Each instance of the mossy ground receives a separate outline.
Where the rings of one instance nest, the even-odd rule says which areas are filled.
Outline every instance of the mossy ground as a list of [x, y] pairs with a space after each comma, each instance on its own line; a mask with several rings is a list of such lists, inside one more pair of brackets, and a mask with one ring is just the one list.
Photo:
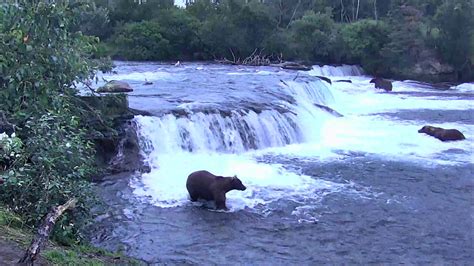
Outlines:
[[[107, 265], [144, 265], [139, 261], [127, 258], [120, 254], [108, 252], [100, 249], [85, 245], [68, 246], [68, 247], [58, 245], [53, 242], [49, 242], [41, 253], [37, 264], [42, 265], [88, 265], [92, 266]], [[20, 218], [4, 208], [0, 206], [0, 264], [4, 263], [9, 264], [19, 260], [28, 246], [33, 236], [32, 230], [24, 225]]]

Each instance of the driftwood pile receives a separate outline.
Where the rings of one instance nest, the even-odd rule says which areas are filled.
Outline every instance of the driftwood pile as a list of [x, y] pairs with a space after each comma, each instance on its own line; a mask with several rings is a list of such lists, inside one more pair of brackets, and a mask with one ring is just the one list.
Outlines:
[[[271, 55], [270, 56], [262, 54], [263, 50], [258, 51], [258, 49], [256, 49], [247, 57], [242, 60], [240, 57], [236, 57], [232, 49], [230, 49], [230, 53], [232, 54], [232, 60], [230, 60], [226, 58], [224, 58], [220, 60], [215, 60], [217, 63], [233, 65], [237, 65], [258, 66], [267, 66], [271, 64], [272, 62], [271, 58], [275, 58], [275, 56]], [[281, 62], [282, 60], [282, 56], [280, 55], [281, 56], [276, 56], [276, 61]]]

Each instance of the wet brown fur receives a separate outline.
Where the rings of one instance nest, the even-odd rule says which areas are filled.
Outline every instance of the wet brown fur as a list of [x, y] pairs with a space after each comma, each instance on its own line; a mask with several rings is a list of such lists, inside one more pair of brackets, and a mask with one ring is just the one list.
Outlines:
[[450, 141], [461, 140], [465, 139], [465, 137], [459, 130], [455, 129], [445, 129], [437, 127], [429, 126], [425, 126], [419, 130], [417, 131], [420, 133], [425, 133], [438, 139], [442, 141]]
[[191, 201], [197, 201], [198, 199], [202, 199], [211, 201], [215, 201], [216, 209], [222, 209], [227, 210], [226, 203], [226, 198], [225, 194], [232, 190], [245, 190], [246, 188], [242, 183], [237, 177], [229, 177], [217, 176], [204, 170], [194, 172], [189, 175], [186, 183], [186, 187], [189, 193]]

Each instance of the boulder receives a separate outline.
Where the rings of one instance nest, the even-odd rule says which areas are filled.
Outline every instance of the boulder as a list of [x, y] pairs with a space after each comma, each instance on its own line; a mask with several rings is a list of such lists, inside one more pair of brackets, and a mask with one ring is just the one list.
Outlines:
[[465, 137], [459, 130], [455, 129], [443, 129], [443, 128], [426, 125], [427, 126], [423, 126], [419, 131], [418, 129], [418, 133], [424, 133], [434, 137], [442, 141], [450, 141], [463, 140], [466, 138]]
[[392, 91], [392, 82], [381, 78], [375, 78], [371, 80], [370, 83], [374, 83], [375, 84], [375, 88], [380, 89], [382, 89], [386, 91]]
[[313, 68], [312, 67], [297, 63], [293, 62], [286, 62], [288, 63], [283, 63], [281, 66], [281, 68], [290, 70], [294, 70], [309, 71]]
[[[95, 161], [97, 166], [101, 171], [100, 175], [95, 177], [95, 181], [101, 181], [107, 175], [124, 172], [149, 171], [143, 161], [140, 152], [136, 130], [136, 126], [132, 120], [135, 115], [147, 115], [149, 113], [128, 108], [128, 102], [127, 95], [123, 94], [117, 94], [115, 95], [93, 96], [81, 96], [81, 103], [94, 109], [101, 110], [102, 117], [90, 117], [86, 123], [88, 127], [94, 127], [98, 132], [88, 137], [95, 143], [96, 153]], [[111, 124], [105, 123], [107, 119]]]
[[97, 89], [97, 92], [102, 93], [118, 93], [129, 92], [133, 91], [133, 90], [129, 84], [125, 82], [121, 81], [114, 80], [107, 82], [105, 85]]
[[109, 162], [107, 169], [109, 173], [114, 174], [125, 172], [133, 172], [137, 171], [143, 173], [151, 171], [150, 167], [144, 163], [144, 159], [140, 152], [140, 148], [138, 136], [135, 123], [130, 121], [123, 126], [121, 137], [114, 151], [114, 155]]

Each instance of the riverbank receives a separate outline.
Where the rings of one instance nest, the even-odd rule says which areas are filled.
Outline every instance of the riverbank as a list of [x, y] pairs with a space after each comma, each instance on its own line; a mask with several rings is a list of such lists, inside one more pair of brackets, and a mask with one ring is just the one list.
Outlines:
[[[131, 259], [121, 254], [108, 252], [101, 249], [85, 245], [70, 246], [66, 247], [53, 242], [48, 242], [37, 261], [37, 265], [144, 265], [144, 263], [134, 259]], [[25, 226], [21, 219], [4, 208], [0, 205], [0, 265], [12, 265], [18, 262], [23, 255], [33, 236], [31, 228]]]

